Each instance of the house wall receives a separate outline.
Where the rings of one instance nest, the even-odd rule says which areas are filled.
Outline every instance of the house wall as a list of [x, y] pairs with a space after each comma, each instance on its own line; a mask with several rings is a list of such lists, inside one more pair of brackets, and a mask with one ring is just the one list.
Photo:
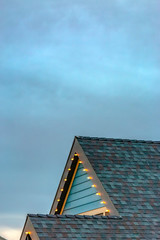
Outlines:
[[65, 206], [63, 212], [63, 214], [77, 214], [95, 209], [100, 208], [104, 206], [104, 204], [101, 204], [101, 197], [98, 195], [96, 195], [97, 192], [95, 187], [92, 187], [93, 183], [92, 180], [86, 178], [89, 176], [88, 173], [83, 171], [84, 167], [83, 168], [83, 164], [79, 164], [76, 175], [75, 176], [70, 192]]

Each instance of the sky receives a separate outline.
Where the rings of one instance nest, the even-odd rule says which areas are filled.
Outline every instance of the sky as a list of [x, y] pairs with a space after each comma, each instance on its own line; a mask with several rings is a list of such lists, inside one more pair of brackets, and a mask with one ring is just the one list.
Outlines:
[[159, 0], [53, 0], [0, 0], [0, 148], [0, 235], [10, 240], [19, 239], [27, 213], [49, 213], [56, 190], [75, 135], [117, 138], [123, 138], [155, 140], [160, 140], [160, 113], [159, 109], [160, 97], [160, 17], [159, 13], [160, 7]]

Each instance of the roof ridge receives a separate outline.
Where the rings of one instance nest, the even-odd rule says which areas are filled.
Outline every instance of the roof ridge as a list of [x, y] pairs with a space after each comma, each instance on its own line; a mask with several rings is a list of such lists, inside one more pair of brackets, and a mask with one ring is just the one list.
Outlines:
[[49, 214], [27, 214], [27, 216], [32, 217], [47, 218], [45, 217], [52, 218], [70, 218], [74, 219], [72, 218], [76, 219], [74, 218], [81, 219], [122, 219], [122, 217], [120, 216], [107, 216], [91, 215], [63, 215], [55, 214], [57, 215]]
[[160, 141], [154, 140], [148, 140], [138, 139], [140, 140], [136, 139], [128, 139], [118, 138], [114, 138], [98, 137], [82, 136], [75, 136], [75, 138], [80, 139], [87, 140], [91, 140], [106, 141], [111, 141], [126, 142], [130, 142], [145, 143], [156, 143], [160, 144]]

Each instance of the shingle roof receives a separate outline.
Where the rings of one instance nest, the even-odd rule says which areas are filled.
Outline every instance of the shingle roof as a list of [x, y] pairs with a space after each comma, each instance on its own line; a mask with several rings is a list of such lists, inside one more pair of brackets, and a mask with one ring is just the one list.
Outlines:
[[148, 221], [140, 222], [135, 218], [132, 223], [128, 220], [130, 219], [125, 217], [125, 218], [101, 216], [93, 216], [71, 215], [48, 215], [36, 214], [38, 215], [28, 214], [29, 217], [37, 233], [40, 240], [44, 240], [59, 239], [57, 240], [66, 239], [78, 240], [82, 239], [91, 240], [108, 239], [106, 240], [115, 239], [142, 239], [140, 240], [147, 239], [152, 240], [156, 239], [160, 239], [160, 232], [157, 222], [157, 232], [155, 229]]
[[[37, 233], [40, 240], [53, 239], [73, 239], [106, 239], [106, 235], [108, 237], [115, 236], [120, 233], [121, 233], [123, 237], [126, 234], [121, 227], [117, 227], [119, 226], [119, 221], [123, 221], [119, 217], [95, 216], [70, 215], [41, 215], [43, 214], [37, 215], [30, 214], [28, 215]], [[111, 235], [111, 228], [113, 232], [114, 230], [114, 235]]]
[[[77, 137], [78, 141], [82, 147], [94, 170], [121, 216], [127, 221], [129, 225], [133, 225], [140, 224], [144, 230], [147, 223], [150, 231], [155, 234], [159, 232], [159, 240], [160, 238], [160, 142], [156, 141], [129, 140], [119, 139], [93, 138], [85, 137]], [[144, 234], [147, 237], [145, 229]]]
[[40, 240], [63, 239], [87, 239], [129, 239], [147, 239], [149, 240], [160, 239], [160, 154], [160, 142], [150, 141], [129, 140], [117, 139], [96, 138], [84, 137], [76, 137], [88, 159], [106, 191], [109, 195], [114, 205], [122, 217], [122, 219], [117, 217], [98, 216], [50, 215], [29, 215], [29, 217], [40, 239]]

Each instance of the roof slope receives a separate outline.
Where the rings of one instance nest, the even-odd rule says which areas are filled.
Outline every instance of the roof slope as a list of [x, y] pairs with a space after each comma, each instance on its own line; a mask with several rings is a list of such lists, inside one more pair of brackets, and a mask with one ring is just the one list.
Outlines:
[[160, 229], [160, 142], [148, 141], [113, 139], [100, 138], [80, 137], [76, 137], [98, 177], [99, 178], [121, 216], [129, 218], [129, 221], [134, 223], [136, 219], [137, 224], [144, 223], [148, 222], [152, 226], [152, 230], [156, 232]]
[[136, 239], [145, 240], [151, 240], [160, 239], [160, 162], [160, 142], [131, 140], [113, 139], [100, 138], [80, 137], [76, 137], [79, 143], [98, 177], [113, 203], [122, 217], [106, 216], [93, 216], [71, 215], [27, 215], [36, 231], [40, 240], [63, 239], [67, 240], [71, 239], [75, 240], [82, 239], [91, 240], [98, 239], [116, 240], [114, 239], [132, 240]]
[[118, 217], [97, 216], [67, 215], [28, 215], [35, 229], [40, 240], [46, 240], [55, 239], [62, 240], [66, 239], [78, 240], [83, 239], [92, 240], [97, 239], [95, 240], [103, 239], [107, 240], [114, 239], [133, 239], [131, 240], [138, 239], [159, 239], [160, 232], [154, 232], [153, 226], [148, 222], [142, 225], [140, 221], [136, 225], [137, 221], [135, 218], [135, 222], [134, 226], [129, 222], [126, 221], [126, 218], [122, 219]]

